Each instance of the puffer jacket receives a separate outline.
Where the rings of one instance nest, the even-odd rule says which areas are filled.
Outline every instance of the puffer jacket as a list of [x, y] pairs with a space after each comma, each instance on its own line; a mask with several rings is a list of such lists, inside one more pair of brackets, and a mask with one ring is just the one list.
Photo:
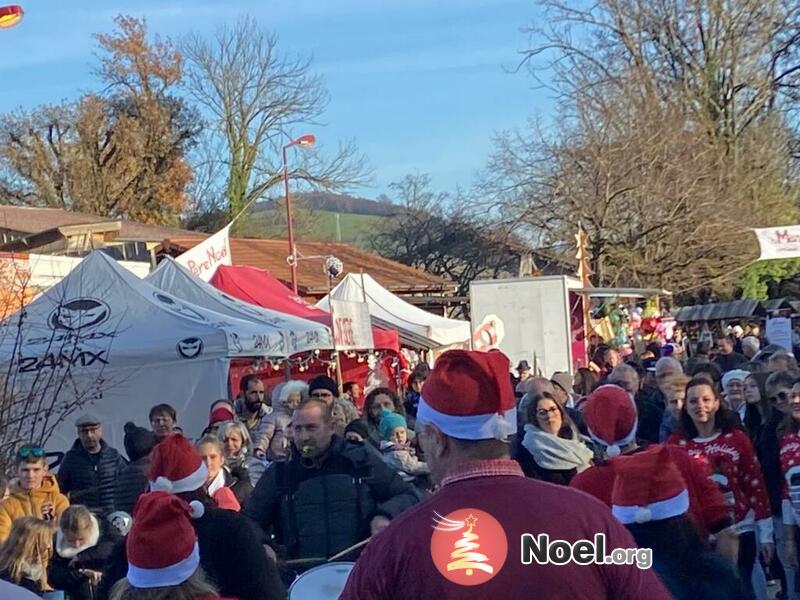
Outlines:
[[71, 600], [95, 600], [94, 590], [87, 577], [81, 574], [81, 570], [85, 569], [102, 572], [105, 565], [112, 555], [116, 544], [122, 537], [104, 520], [99, 520], [93, 516], [90, 534], [81, 548], [71, 548], [66, 545], [61, 530], [56, 535], [54, 546], [54, 553], [48, 568], [48, 581], [53, 588], [66, 592]]
[[126, 464], [125, 460], [121, 457], [117, 450], [109, 446], [105, 441], [101, 439], [101, 449], [99, 455], [99, 461], [95, 463], [90, 455], [82, 446], [80, 440], [76, 440], [73, 446], [66, 454], [57, 474], [59, 484], [62, 492], [67, 494], [73, 504], [82, 504], [86, 506], [92, 511], [104, 516], [114, 511], [114, 496], [117, 477]]
[[30, 516], [49, 521], [57, 521], [69, 505], [67, 497], [60, 493], [58, 482], [54, 476], [46, 475], [40, 488], [33, 490], [25, 490], [17, 485], [11, 485], [10, 496], [0, 503], [0, 542], [4, 542], [9, 537], [13, 521], [24, 516]]
[[397, 473], [382, 461], [380, 455], [361, 446], [346, 443], [334, 434], [329, 452], [319, 465], [308, 465], [296, 451], [290, 461], [272, 463], [267, 469], [242, 512], [259, 523], [268, 534], [273, 529], [287, 559], [329, 557], [370, 536], [370, 523], [373, 517], [380, 515], [391, 519], [417, 502], [419, 498], [411, 485], [403, 481]]
[[119, 474], [115, 485], [114, 498], [115, 509], [132, 514], [135, 505], [139, 497], [147, 491], [149, 482], [147, 476], [150, 466], [150, 457], [149, 455], [133, 461], [125, 466]]

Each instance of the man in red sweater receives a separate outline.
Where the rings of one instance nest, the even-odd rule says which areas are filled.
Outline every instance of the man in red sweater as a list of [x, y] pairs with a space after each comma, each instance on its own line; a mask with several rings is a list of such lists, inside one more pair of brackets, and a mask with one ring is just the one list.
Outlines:
[[601, 502], [577, 491], [525, 478], [518, 464], [509, 459], [507, 440], [516, 430], [515, 398], [508, 378], [509, 360], [496, 350], [489, 353], [450, 351], [441, 356], [427, 382], [418, 408], [417, 429], [433, 480], [442, 487], [433, 497], [395, 518], [387, 529], [370, 542], [354, 568], [341, 598], [345, 600], [392, 600], [430, 598], [515, 598], [533, 594], [543, 598], [659, 600], [671, 597], [647, 563], [629, 560], [627, 564], [605, 564], [605, 558], [623, 553], [639, 556], [632, 537]]

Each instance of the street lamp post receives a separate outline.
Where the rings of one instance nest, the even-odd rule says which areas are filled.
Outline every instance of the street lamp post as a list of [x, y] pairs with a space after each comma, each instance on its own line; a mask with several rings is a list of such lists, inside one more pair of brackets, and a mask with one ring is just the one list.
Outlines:
[[295, 139], [283, 146], [282, 150], [283, 166], [283, 173], [287, 219], [289, 254], [288, 260], [291, 271], [292, 288], [295, 295], [298, 293], [297, 270], [297, 255], [294, 238], [291, 202], [289, 187], [288, 169], [287, 160], [287, 149], [293, 146], [310, 147], [315, 144], [315, 135], [308, 134]]

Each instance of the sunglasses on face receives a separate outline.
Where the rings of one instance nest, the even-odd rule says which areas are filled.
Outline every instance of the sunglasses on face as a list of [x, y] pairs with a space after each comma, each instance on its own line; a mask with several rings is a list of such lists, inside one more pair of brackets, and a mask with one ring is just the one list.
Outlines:
[[770, 398], [771, 401], [776, 403], [779, 402], [786, 402], [792, 397], [791, 393], [784, 392], [780, 392], [774, 396]]
[[36, 446], [24, 446], [19, 449], [18, 453], [18, 457], [24, 459], [31, 457], [37, 458], [41, 458], [46, 454], [43, 448]]

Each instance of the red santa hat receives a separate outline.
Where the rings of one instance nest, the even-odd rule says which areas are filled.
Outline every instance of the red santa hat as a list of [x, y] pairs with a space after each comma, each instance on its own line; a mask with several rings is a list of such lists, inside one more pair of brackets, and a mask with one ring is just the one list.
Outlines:
[[683, 479], [680, 472], [663, 445], [656, 445], [641, 452], [616, 458], [612, 462], [615, 478], [612, 495], [612, 513], [622, 524], [645, 523], [654, 520], [663, 520], [686, 513], [689, 508], [689, 496]]
[[141, 495], [135, 507], [133, 523], [126, 540], [127, 557], [129, 565], [127, 576], [129, 583], [136, 588], [154, 588], [180, 585], [192, 576], [200, 565], [199, 548], [195, 531], [190, 521], [192, 510], [189, 504], [176, 496], [163, 492], [153, 492]]
[[608, 456], [613, 457], [620, 454], [621, 448], [633, 442], [637, 431], [637, 413], [635, 403], [629, 394], [619, 386], [608, 384], [599, 387], [589, 395], [583, 409], [583, 420], [590, 436], [593, 440], [604, 447]]
[[509, 375], [510, 362], [506, 356], [497, 350], [486, 352], [451, 350], [440, 356], [424, 386], [417, 413], [417, 423], [433, 423], [444, 433], [452, 437], [468, 440], [498, 439], [503, 441], [516, 432], [516, 402]]
[[209, 427], [219, 423], [230, 421], [234, 420], [235, 416], [233, 408], [230, 405], [220, 404], [210, 413], [209, 422]]
[[151, 491], [163, 491], [175, 494], [189, 492], [197, 490], [205, 484], [208, 478], [208, 470], [199, 453], [191, 443], [180, 434], [176, 433], [166, 438], [153, 449], [151, 456], [151, 465], [149, 474], [150, 486]]

